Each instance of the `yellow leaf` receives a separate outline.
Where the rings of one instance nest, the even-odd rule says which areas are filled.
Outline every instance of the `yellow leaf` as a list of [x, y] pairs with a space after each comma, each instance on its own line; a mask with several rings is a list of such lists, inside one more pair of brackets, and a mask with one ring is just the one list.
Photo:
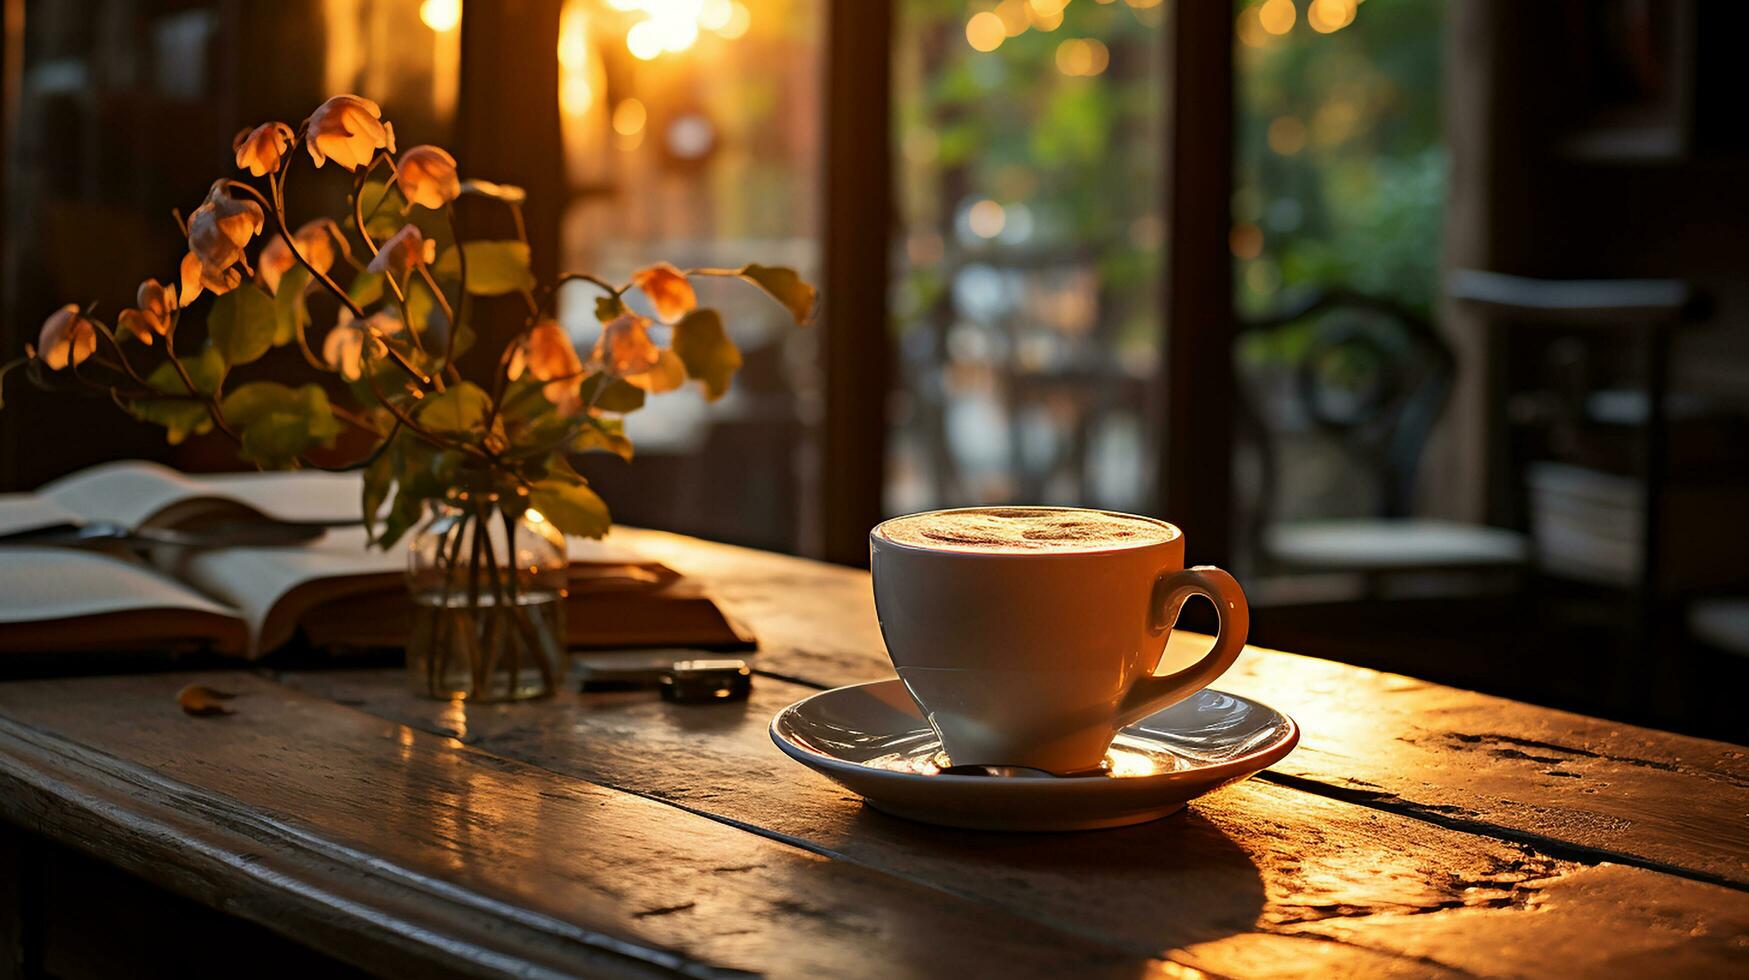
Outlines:
[[233, 699], [237, 695], [199, 684], [188, 684], [177, 693], [177, 703], [184, 712], [192, 716], [204, 717], [234, 714], [233, 710], [225, 706], [222, 702]]

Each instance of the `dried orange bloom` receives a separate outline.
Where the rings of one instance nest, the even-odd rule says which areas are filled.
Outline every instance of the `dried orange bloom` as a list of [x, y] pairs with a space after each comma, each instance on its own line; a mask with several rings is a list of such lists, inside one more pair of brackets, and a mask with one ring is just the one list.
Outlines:
[[543, 394], [566, 415], [575, 415], [581, 408], [580, 389], [583, 367], [581, 360], [569, 336], [555, 320], [548, 318], [540, 321], [512, 347], [506, 374], [510, 380], [517, 380], [525, 371], [536, 380], [550, 382], [543, 386]]
[[117, 325], [130, 333], [144, 344], [150, 345], [155, 337], [168, 334], [172, 321], [172, 315], [177, 306], [176, 296], [155, 279], [150, 278], [141, 283], [137, 292], [137, 308], [125, 309], [118, 317]]
[[448, 152], [437, 146], [421, 145], [407, 150], [399, 159], [397, 181], [404, 196], [410, 204], [422, 206], [435, 210], [456, 199], [462, 192], [455, 159]]
[[307, 147], [316, 166], [320, 167], [330, 159], [348, 171], [370, 162], [378, 148], [386, 148], [393, 152], [392, 130], [381, 121], [381, 111], [376, 102], [354, 95], [338, 95], [331, 98], [318, 107], [308, 120]]
[[436, 241], [425, 239], [417, 225], [409, 224], [404, 226], [383, 244], [377, 254], [367, 266], [367, 271], [374, 273], [391, 273], [398, 277], [405, 275], [420, 263], [429, 264], [435, 261]]
[[237, 166], [257, 177], [278, 171], [284, 152], [295, 136], [289, 126], [280, 122], [269, 122], [254, 128], [240, 131], [234, 139], [233, 144]]
[[355, 319], [349, 310], [341, 309], [336, 325], [323, 340], [323, 357], [329, 367], [337, 371], [347, 380], [358, 380], [362, 375], [364, 350], [367, 342], [373, 345], [373, 356], [384, 356], [386, 349], [381, 337], [398, 333], [402, 326], [400, 321], [384, 312], [378, 312], [361, 321]]
[[51, 369], [58, 370], [81, 363], [95, 353], [97, 339], [95, 326], [82, 313], [76, 304], [68, 304], [54, 311], [44, 322], [38, 337], [37, 355], [41, 362]]
[[[327, 273], [333, 266], [336, 256], [333, 236], [330, 232], [331, 221], [327, 219], [316, 219], [302, 225], [292, 236], [297, 250], [312, 267], [321, 273]], [[283, 236], [275, 236], [263, 248], [257, 259], [257, 277], [270, 293], [277, 294], [281, 278], [299, 262]]]
[[129, 308], [122, 311], [118, 316], [116, 325], [118, 330], [134, 337], [143, 344], [150, 345], [155, 336], [145, 321], [142, 312], [137, 309]]
[[510, 379], [515, 380], [526, 370], [533, 379], [542, 381], [579, 376], [582, 370], [582, 362], [570, 338], [555, 320], [548, 318], [540, 321], [519, 341], [513, 351], [508, 370]]
[[226, 293], [241, 283], [241, 272], [234, 266], [221, 269], [213, 269], [205, 265], [192, 250], [184, 256], [180, 266], [180, 286], [177, 304], [184, 309], [197, 298], [203, 290], [209, 290], [216, 294]]
[[632, 284], [641, 291], [651, 300], [659, 319], [666, 323], [675, 323], [695, 308], [697, 301], [695, 291], [684, 275], [670, 263], [662, 262], [639, 271], [632, 278]]
[[245, 262], [243, 247], [264, 228], [264, 215], [260, 205], [251, 200], [239, 199], [230, 194], [222, 180], [214, 184], [205, 202], [191, 215], [188, 226], [188, 247], [204, 268], [206, 277], [221, 280], [223, 271], [240, 262]]
[[605, 325], [592, 353], [592, 361], [604, 366], [614, 374], [622, 376], [643, 374], [656, 366], [661, 356], [661, 351], [648, 337], [651, 320], [627, 312]]

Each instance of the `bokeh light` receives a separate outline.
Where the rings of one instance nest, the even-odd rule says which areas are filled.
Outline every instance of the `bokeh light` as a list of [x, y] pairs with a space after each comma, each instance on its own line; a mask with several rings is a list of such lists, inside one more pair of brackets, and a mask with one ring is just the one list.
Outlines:
[[420, 19], [431, 30], [442, 33], [456, 29], [460, 24], [462, 9], [460, 0], [423, 0], [419, 8]]
[[1007, 31], [1000, 17], [992, 11], [982, 11], [969, 18], [966, 25], [965, 33], [968, 44], [975, 50], [986, 53], [995, 51], [1007, 37]]
[[1006, 210], [998, 202], [988, 199], [982, 199], [973, 204], [967, 213], [967, 225], [973, 234], [985, 239], [992, 239], [1001, 234], [1007, 223]]
[[1109, 66], [1109, 48], [1099, 40], [1090, 38], [1070, 38], [1059, 44], [1055, 56], [1056, 65], [1063, 74], [1071, 76], [1095, 76], [1100, 74]]
[[612, 128], [622, 136], [630, 136], [638, 134], [644, 129], [648, 116], [647, 109], [641, 101], [635, 98], [625, 98], [618, 103], [613, 112], [611, 120]]
[[1258, 9], [1258, 20], [1264, 30], [1273, 35], [1285, 35], [1291, 30], [1297, 18], [1297, 10], [1292, 0], [1267, 0]]
[[1357, 0], [1313, 0], [1307, 10], [1307, 24], [1319, 33], [1332, 33], [1345, 27], [1352, 23], [1357, 13]]
[[1267, 130], [1267, 141], [1272, 151], [1283, 156], [1292, 156], [1304, 148], [1307, 137], [1306, 125], [1297, 116], [1283, 115], [1272, 120]]

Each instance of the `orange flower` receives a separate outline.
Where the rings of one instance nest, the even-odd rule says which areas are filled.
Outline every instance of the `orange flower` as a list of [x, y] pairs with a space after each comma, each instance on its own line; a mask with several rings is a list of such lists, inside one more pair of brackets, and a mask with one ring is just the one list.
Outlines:
[[675, 323], [696, 307], [697, 300], [695, 292], [686, 277], [670, 263], [662, 262], [639, 271], [632, 278], [632, 284], [644, 293], [650, 299], [659, 319], [666, 323]]
[[51, 369], [57, 370], [83, 362], [95, 352], [97, 339], [96, 329], [75, 304], [68, 304], [54, 311], [43, 323], [38, 340], [38, 359]]
[[279, 169], [283, 154], [294, 138], [291, 128], [282, 122], [269, 122], [254, 128], [240, 131], [234, 139], [233, 144], [237, 166], [258, 177]]
[[[311, 266], [321, 273], [326, 273], [332, 268], [336, 256], [334, 244], [335, 239], [330, 230], [332, 222], [328, 219], [316, 219], [302, 225], [292, 236], [297, 250]], [[257, 277], [270, 293], [277, 294], [281, 278], [299, 262], [283, 236], [274, 236], [263, 248], [257, 259]]]
[[241, 272], [235, 266], [216, 270], [206, 266], [194, 252], [189, 251], [180, 264], [180, 286], [177, 305], [186, 309], [205, 289], [217, 294], [226, 293], [241, 283]]
[[592, 361], [603, 365], [614, 374], [622, 376], [643, 374], [656, 366], [661, 356], [661, 350], [649, 339], [648, 331], [652, 321], [635, 314], [626, 313], [606, 324], [592, 352]]
[[367, 266], [367, 271], [374, 273], [390, 273], [397, 276], [404, 276], [420, 263], [429, 264], [435, 260], [436, 241], [426, 240], [417, 225], [409, 224], [404, 226], [382, 245], [377, 254]]
[[173, 312], [177, 307], [176, 297], [171, 291], [156, 280], [149, 278], [140, 284], [137, 293], [138, 308], [126, 309], [118, 316], [118, 326], [126, 330], [146, 345], [152, 344], [154, 336], [165, 336], [170, 330]]
[[381, 121], [381, 109], [375, 102], [355, 95], [337, 95], [329, 99], [316, 109], [307, 122], [307, 147], [316, 166], [320, 167], [330, 159], [348, 171], [370, 162], [377, 148], [386, 148], [393, 152], [393, 130]]
[[525, 371], [536, 380], [550, 382], [543, 387], [543, 394], [566, 415], [576, 414], [581, 407], [580, 393], [583, 365], [570, 337], [555, 320], [548, 318], [540, 321], [525, 335], [515, 342], [507, 368], [507, 377], [516, 381]]
[[409, 149], [399, 159], [397, 181], [402, 193], [410, 204], [423, 206], [435, 210], [454, 200], [460, 195], [461, 187], [456, 161], [447, 151], [435, 146], [421, 145]]
[[402, 326], [400, 321], [384, 312], [378, 312], [361, 321], [355, 319], [349, 310], [342, 308], [335, 326], [323, 341], [323, 357], [329, 367], [337, 371], [347, 380], [357, 380], [362, 376], [363, 358], [366, 342], [372, 344], [373, 356], [383, 356], [387, 349], [381, 337], [398, 333]]
[[251, 200], [239, 199], [230, 194], [222, 180], [214, 183], [205, 202], [191, 215], [188, 227], [189, 248], [204, 268], [206, 276], [218, 279], [225, 270], [240, 262], [245, 262], [243, 247], [264, 228], [264, 215], [260, 205]]

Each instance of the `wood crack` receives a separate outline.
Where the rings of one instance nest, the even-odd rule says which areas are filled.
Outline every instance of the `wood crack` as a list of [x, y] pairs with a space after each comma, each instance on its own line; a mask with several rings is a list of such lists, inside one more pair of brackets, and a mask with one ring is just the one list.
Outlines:
[[[1495, 754], [1510, 758], [1521, 758], [1552, 764], [1568, 762], [1573, 757], [1593, 759], [1705, 779], [1739, 788], [1749, 788], [1749, 779], [1712, 769], [1672, 762], [1601, 752], [1560, 743], [1494, 733], [1444, 732], [1443, 737], [1461, 745], [1486, 745], [1509, 746], [1495, 750]], [[1562, 753], [1555, 757], [1531, 755], [1525, 749]]]
[[1535, 832], [1522, 830], [1481, 819], [1474, 811], [1449, 805], [1425, 804], [1405, 799], [1394, 793], [1353, 789], [1283, 772], [1264, 770], [1256, 778], [1320, 796], [1422, 820], [1450, 829], [1529, 846], [1549, 856], [1592, 866], [1604, 863], [1620, 864], [1705, 883], [1719, 885], [1740, 892], [1749, 892], [1749, 884], [1724, 875], [1668, 863], [1618, 851], [1579, 844]]

